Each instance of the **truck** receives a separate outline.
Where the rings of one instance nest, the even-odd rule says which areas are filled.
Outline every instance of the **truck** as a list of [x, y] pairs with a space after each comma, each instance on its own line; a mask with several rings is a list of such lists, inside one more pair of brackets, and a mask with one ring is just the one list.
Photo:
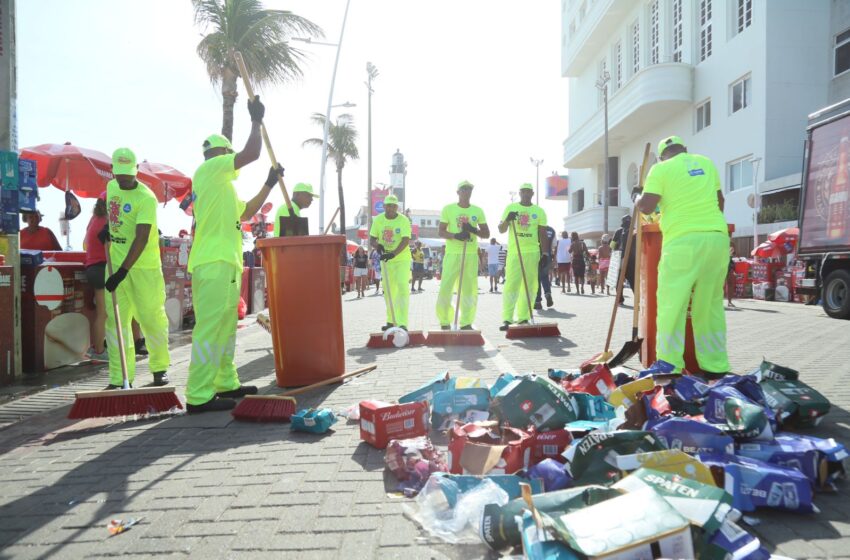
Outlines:
[[799, 215], [800, 236], [797, 256], [806, 266], [806, 274], [797, 287], [797, 293], [819, 298], [826, 315], [840, 319], [850, 319], [850, 98], [809, 115], [806, 134]]

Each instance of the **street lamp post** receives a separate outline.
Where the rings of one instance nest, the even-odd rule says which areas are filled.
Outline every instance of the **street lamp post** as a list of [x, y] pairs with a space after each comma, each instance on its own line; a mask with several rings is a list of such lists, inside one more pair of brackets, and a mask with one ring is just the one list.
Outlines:
[[[330, 118], [335, 80], [345, 28], [348, 13], [351, 0], [347, 0], [338, 43], [337, 44], [316, 42], [309, 39], [301, 39], [297, 38], [294, 40], [302, 40], [307, 43], [337, 47], [329, 93], [323, 133], [323, 138], [321, 160], [319, 193], [320, 191], [319, 206], [319, 233], [324, 232], [324, 226], [325, 173], [327, 154], [327, 145], [330, 123]], [[341, 234], [345, 235], [344, 230]]]
[[608, 234], [609, 212], [610, 165], [608, 147], [608, 90], [607, 86], [610, 80], [610, 74], [605, 70], [597, 81], [596, 86], [602, 93], [603, 98], [604, 120], [604, 179], [603, 202], [603, 234]]
[[758, 237], [758, 217], [760, 202], [758, 180], [758, 176], [761, 159], [761, 157], [757, 157], [752, 160], [752, 163], [755, 164], [753, 177], [754, 183], [753, 217], [753, 224], [754, 228], [753, 237], [754, 244], [753, 249], [757, 248], [759, 244]]
[[367, 62], [366, 68], [367, 72], [367, 80], [366, 84], [368, 93], [368, 130], [367, 134], [368, 138], [367, 147], [367, 208], [366, 225], [367, 237], [371, 226], [371, 217], [372, 207], [371, 200], [372, 178], [372, 151], [371, 106], [371, 102], [373, 91], [372, 84], [372, 80], [377, 77], [379, 73], [376, 67], [371, 62]]
[[544, 160], [542, 159], [537, 160], [530, 156], [530, 163], [536, 167], [536, 179], [535, 194], [536, 200], [534, 204], [539, 205], [539, 169], [542, 164]]

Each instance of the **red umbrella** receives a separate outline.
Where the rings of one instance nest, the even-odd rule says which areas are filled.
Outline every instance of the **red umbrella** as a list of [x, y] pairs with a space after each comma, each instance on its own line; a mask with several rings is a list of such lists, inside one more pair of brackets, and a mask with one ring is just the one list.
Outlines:
[[20, 158], [35, 160], [37, 165], [36, 181], [39, 187], [46, 187], [51, 184], [62, 190], [71, 190], [81, 196], [88, 198], [96, 198], [103, 192], [108, 181], [112, 179], [111, 158], [101, 152], [67, 144], [45, 144], [23, 149]]
[[781, 248], [770, 241], [766, 241], [762, 243], [751, 252], [751, 256], [757, 256], [763, 258], [777, 258], [787, 253], [782, 252]]
[[157, 197], [160, 202], [166, 202], [172, 199], [177, 199], [181, 200], [185, 195], [191, 191], [192, 179], [169, 165], [145, 161], [138, 165], [140, 180], [149, 186]]
[[346, 242], [346, 247], [347, 251], [349, 254], [353, 254], [360, 246], [360, 245], [352, 241], [348, 240]]

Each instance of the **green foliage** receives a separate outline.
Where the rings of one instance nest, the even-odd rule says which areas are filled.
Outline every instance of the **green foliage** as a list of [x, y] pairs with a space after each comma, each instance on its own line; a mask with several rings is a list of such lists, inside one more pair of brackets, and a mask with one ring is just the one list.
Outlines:
[[787, 200], [781, 203], [763, 206], [759, 211], [758, 218], [758, 223], [773, 223], [797, 220], [798, 216], [798, 205], [795, 201]]

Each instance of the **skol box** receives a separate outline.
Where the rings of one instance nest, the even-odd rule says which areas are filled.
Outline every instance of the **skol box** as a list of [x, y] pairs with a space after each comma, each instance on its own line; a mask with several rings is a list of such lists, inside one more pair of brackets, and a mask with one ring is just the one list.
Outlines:
[[379, 449], [385, 449], [391, 439], [406, 439], [426, 435], [428, 431], [428, 425], [429, 407], [427, 402], [416, 402], [396, 405], [384, 402], [372, 400], [360, 401], [360, 435], [362, 440]]

